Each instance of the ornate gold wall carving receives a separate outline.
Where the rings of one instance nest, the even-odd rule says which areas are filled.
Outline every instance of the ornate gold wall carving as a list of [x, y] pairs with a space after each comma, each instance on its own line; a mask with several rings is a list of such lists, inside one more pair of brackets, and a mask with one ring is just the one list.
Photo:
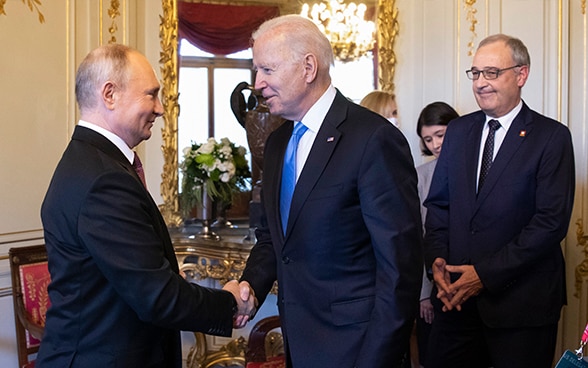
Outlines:
[[574, 295], [578, 298], [581, 298], [582, 294], [582, 288], [583, 280], [588, 274], [588, 235], [584, 235], [583, 223], [583, 219], [581, 218], [576, 221], [577, 229], [576, 231], [578, 244], [576, 245], [583, 248], [584, 259], [575, 269], [575, 285], [576, 291]]
[[[45, 21], [44, 15], [40, 12], [39, 7], [41, 4], [42, 6], [41, 0], [22, 0], [22, 3], [28, 6], [28, 8], [32, 11], [36, 11], [38, 15], [38, 19], [40, 23], [44, 23]], [[6, 15], [4, 8], [5, 4], [7, 0], [0, 0], [0, 15]]]
[[168, 226], [177, 226], [181, 224], [181, 218], [179, 214], [178, 187], [178, 145], [177, 136], [179, 109], [178, 96], [178, 64], [177, 60], [178, 42], [177, 0], [162, 0], [163, 14], [160, 18], [160, 60], [162, 80], [162, 88], [161, 93], [164, 112], [164, 125], [162, 129], [162, 151], [164, 158], [164, 165], [162, 175], [162, 181], [160, 187], [163, 203], [160, 207], [163, 216]]
[[110, 2], [110, 6], [107, 12], [112, 21], [111, 25], [108, 29], [109, 32], [111, 36], [108, 42], [110, 44], [118, 43], [117, 42], [115, 34], [118, 29], [118, 27], [116, 23], [116, 17], [120, 15], [119, 6], [120, 8], [120, 2], [117, 0], [111, 0]]
[[396, 56], [394, 52], [394, 43], [399, 31], [398, 14], [398, 10], [395, 6], [395, 0], [378, 0], [377, 17], [377, 29], [378, 81], [379, 89], [386, 91], [393, 92], [395, 87], [394, 82], [395, 67], [396, 61]]
[[581, 0], [581, 11], [584, 16], [586, 13], [586, 0]]
[[467, 45], [468, 47], [468, 56], [472, 56], [474, 53], [475, 44], [475, 40], [477, 36], [476, 30], [476, 26], [478, 22], [476, 18], [477, 9], [474, 6], [477, 0], [464, 0], [464, 7], [466, 11], [466, 20], [470, 22], [470, 26], [469, 29], [471, 33], [470, 40]]

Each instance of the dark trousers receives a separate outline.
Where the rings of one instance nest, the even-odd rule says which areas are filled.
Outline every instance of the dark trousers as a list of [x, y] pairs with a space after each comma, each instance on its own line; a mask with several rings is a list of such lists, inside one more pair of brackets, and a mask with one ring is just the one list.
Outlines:
[[506, 328], [490, 328], [484, 325], [479, 315], [476, 305], [475, 298], [466, 302], [460, 311], [442, 312], [440, 301], [434, 300], [435, 316], [429, 338], [425, 368], [529, 368], [552, 368], [557, 335], [557, 323], [538, 327]]

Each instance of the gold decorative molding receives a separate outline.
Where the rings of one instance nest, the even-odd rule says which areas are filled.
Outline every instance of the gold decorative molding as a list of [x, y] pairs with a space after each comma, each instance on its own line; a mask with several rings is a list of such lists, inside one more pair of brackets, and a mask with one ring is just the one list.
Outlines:
[[394, 43], [399, 31], [398, 10], [395, 6], [395, 0], [378, 0], [377, 15], [377, 35], [378, 75], [378, 81], [379, 89], [390, 92], [394, 92], [394, 76], [395, 72], [396, 56], [394, 52]]
[[586, 0], [582, 0], [580, 1], [581, 5], [581, 11], [584, 16], [586, 13]]
[[576, 231], [578, 244], [577, 245], [583, 247], [584, 258], [582, 262], [575, 268], [575, 285], [576, 291], [574, 296], [581, 299], [582, 293], [582, 288], [583, 280], [588, 274], [588, 235], [584, 235], [583, 223], [583, 219], [581, 218], [576, 221], [577, 229]]
[[189, 368], [226, 367], [239, 367], [243, 368], [246, 366], [245, 357], [245, 353], [247, 349], [247, 342], [243, 336], [234, 339], [222, 347], [217, 351], [213, 352], [209, 352], [207, 346], [205, 334], [199, 332], [195, 332], [196, 343], [190, 350], [187, 357], [186, 367]]
[[[42, 5], [41, 0], [22, 0], [23, 4], [27, 5], [31, 12], [32, 11], [36, 11], [38, 15], [38, 19], [40, 23], [44, 23], [45, 21], [44, 15], [40, 12], [39, 7], [40, 6]], [[7, 0], [0, 0], [0, 15], [6, 15], [4, 8], [5, 4]]]
[[161, 212], [168, 226], [178, 226], [183, 222], [179, 213], [178, 188], [178, 139], [177, 135], [178, 127], [179, 106], [178, 99], [179, 95], [178, 88], [178, 29], [177, 6], [176, 0], [162, 0], [163, 14], [160, 18], [160, 60], [162, 80], [161, 98], [164, 111], [164, 126], [162, 130], [162, 151], [164, 159], [164, 165], [162, 175], [162, 181], [160, 187], [163, 203], [160, 207]]
[[475, 44], [475, 40], [477, 36], [476, 30], [476, 26], [478, 22], [476, 18], [477, 9], [474, 6], [477, 0], [464, 0], [464, 7], [466, 11], [466, 20], [470, 22], [470, 25], [469, 29], [471, 33], [470, 41], [467, 43], [468, 49], [468, 56], [472, 56], [474, 53]]
[[120, 10], [119, 12], [120, 2], [117, 0], [111, 0], [110, 2], [110, 6], [108, 10], [108, 16], [110, 17], [112, 21], [111, 25], [108, 29], [109, 32], [111, 36], [109, 41], [107, 42], [110, 44], [118, 43], [117, 42], [115, 34], [117, 32], [118, 28], [118, 27], [116, 23], [116, 17], [120, 16]]

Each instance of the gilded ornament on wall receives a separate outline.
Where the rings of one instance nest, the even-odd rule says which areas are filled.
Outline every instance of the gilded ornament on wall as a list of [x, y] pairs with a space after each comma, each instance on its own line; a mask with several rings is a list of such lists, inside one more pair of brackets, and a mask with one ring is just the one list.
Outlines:
[[472, 56], [474, 53], [475, 44], [475, 40], [477, 36], [476, 30], [476, 26], [478, 22], [476, 18], [477, 9], [474, 6], [477, 0], [464, 0], [465, 4], [464, 6], [466, 10], [466, 20], [470, 22], [470, 26], [469, 29], [471, 33], [470, 40], [467, 45], [468, 47], [468, 56]]
[[111, 0], [110, 4], [110, 8], [108, 10], [108, 14], [112, 21], [111, 25], [108, 30], [111, 36], [109, 42], [107, 43], [112, 44], [117, 43], [116, 37], [115, 34], [118, 29], [118, 27], [116, 23], [116, 17], [120, 16], [120, 10], [119, 12], [120, 2], [117, 0]]
[[583, 280], [588, 274], [588, 235], [584, 234], [583, 224], [583, 220], [581, 218], [576, 221], [577, 228], [576, 232], [577, 236], [578, 246], [582, 247], [583, 251], [584, 257], [583, 261], [575, 268], [575, 287], [576, 291], [574, 296], [581, 299], [582, 293], [582, 288]]
[[179, 226], [182, 221], [179, 211], [178, 188], [178, 141], [177, 137], [179, 109], [178, 74], [177, 52], [178, 46], [178, 24], [176, 0], [162, 0], [163, 14], [160, 18], [160, 60], [162, 80], [161, 98], [164, 111], [164, 125], [162, 129], [162, 151], [164, 159], [161, 187], [160, 187], [163, 203], [160, 207], [163, 216], [168, 226]]
[[[32, 11], [36, 11], [38, 15], [38, 19], [40, 23], [44, 23], [45, 21], [44, 15], [40, 12], [39, 7], [40, 6], [42, 5], [41, 0], [22, 0], [22, 3], [26, 5]], [[5, 5], [7, 0], [0, 0], [0, 15], [6, 15], [4, 8]]]
[[394, 43], [399, 31], [398, 10], [395, 6], [395, 0], [379, 0], [377, 12], [377, 44], [378, 66], [378, 81], [379, 89], [390, 92], [394, 92], [394, 76], [395, 72], [396, 56], [394, 52]]

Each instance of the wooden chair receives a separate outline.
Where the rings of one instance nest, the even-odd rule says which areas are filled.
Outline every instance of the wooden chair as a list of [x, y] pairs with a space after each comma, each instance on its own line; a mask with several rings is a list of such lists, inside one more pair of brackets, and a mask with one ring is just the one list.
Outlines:
[[50, 281], [50, 277], [47, 266], [47, 253], [44, 245], [10, 248], [9, 254], [12, 282], [12, 289], [19, 367], [34, 368], [34, 359], [30, 356], [38, 351], [44, 328], [46, 312], [50, 304], [48, 296], [47, 287]]
[[250, 333], [246, 353], [245, 351], [246, 368], [286, 368], [282, 335], [276, 332], [271, 331], [280, 327], [280, 321], [278, 316], [272, 316], [263, 319], [255, 324]]

